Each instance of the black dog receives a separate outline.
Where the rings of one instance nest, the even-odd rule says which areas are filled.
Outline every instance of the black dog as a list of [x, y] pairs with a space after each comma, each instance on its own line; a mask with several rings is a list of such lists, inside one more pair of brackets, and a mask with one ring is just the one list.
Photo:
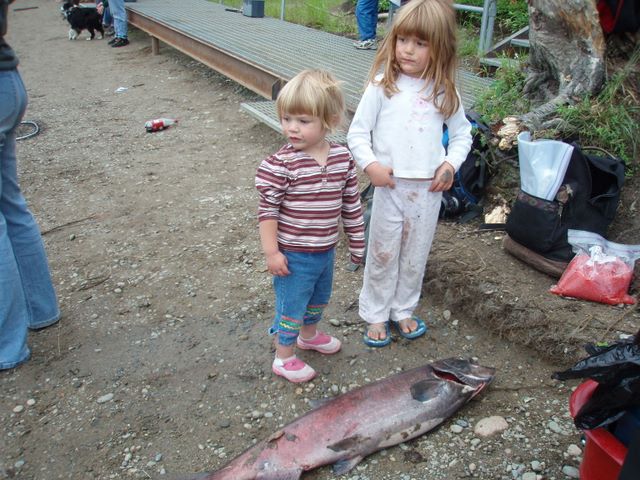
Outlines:
[[77, 1], [71, 0], [67, 0], [62, 7], [64, 15], [71, 27], [69, 31], [69, 40], [74, 40], [78, 38], [82, 30], [88, 30], [91, 36], [86, 40], [91, 40], [95, 38], [95, 31], [101, 32], [101, 38], [104, 38], [104, 30], [102, 24], [102, 16], [98, 13], [96, 8], [84, 7], [80, 7]]

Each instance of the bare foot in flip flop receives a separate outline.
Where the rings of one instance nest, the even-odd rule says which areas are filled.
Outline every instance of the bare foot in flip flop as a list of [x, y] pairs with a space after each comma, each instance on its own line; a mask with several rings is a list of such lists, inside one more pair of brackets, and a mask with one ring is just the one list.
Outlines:
[[401, 330], [405, 333], [411, 333], [417, 330], [418, 326], [417, 322], [414, 318], [410, 317], [399, 321], [398, 323]]
[[387, 327], [386, 323], [374, 323], [368, 324], [367, 331], [367, 336], [374, 340], [385, 340], [387, 337]]

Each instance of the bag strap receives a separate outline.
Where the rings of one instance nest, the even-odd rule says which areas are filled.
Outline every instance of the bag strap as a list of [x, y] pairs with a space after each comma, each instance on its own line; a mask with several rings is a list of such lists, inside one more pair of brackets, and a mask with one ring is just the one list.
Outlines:
[[602, 148], [595, 146], [587, 146], [585, 147], [581, 147], [582, 152], [583, 151], [587, 150], [592, 151], [596, 151], [604, 154], [611, 158], [615, 158], [613, 159], [619, 158], [608, 151]]

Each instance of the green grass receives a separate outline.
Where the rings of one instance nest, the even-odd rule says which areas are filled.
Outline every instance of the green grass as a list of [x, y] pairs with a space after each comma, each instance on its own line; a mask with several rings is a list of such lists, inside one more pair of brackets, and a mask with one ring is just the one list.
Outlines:
[[[286, 21], [303, 25], [336, 34], [345, 35], [355, 35], [357, 31], [354, 16], [345, 11], [342, 7], [346, 0], [285, 0], [285, 13], [284, 17]], [[280, 18], [281, 12], [281, 0], [265, 0], [264, 8], [266, 17]], [[209, 0], [215, 3], [221, 3], [233, 8], [242, 8], [243, 0]]]
[[[354, 14], [356, 0], [285, 0], [285, 20], [341, 35], [353, 35], [357, 33]], [[503, 36], [514, 32], [528, 24], [527, 0], [498, 0], [496, 21], [495, 25], [496, 35]], [[478, 36], [481, 22], [481, 15], [469, 12], [458, 11], [458, 18], [462, 27], [469, 31], [469, 37]], [[281, 10], [281, 0], [265, 0], [265, 15], [276, 18], [280, 18]], [[242, 0], [208, 0], [214, 3], [221, 3], [233, 8], [242, 8]], [[477, 6], [482, 6], [484, 0], [459, 0], [458, 3]], [[386, 12], [389, 8], [389, 0], [379, 0], [379, 12]]]
[[[519, 30], [529, 24], [527, 0], [497, 0], [497, 10], [494, 29], [496, 31], [494, 36], [501, 37], [506, 36]], [[464, 28], [479, 32], [481, 21], [481, 15], [475, 13], [463, 11], [458, 11], [458, 18], [459, 22]], [[477, 6], [483, 6], [485, 0], [463, 0], [456, 3]]]
[[525, 75], [520, 66], [509, 63], [505, 58], [501, 67], [496, 70], [494, 77], [495, 81], [491, 88], [483, 93], [478, 99], [474, 108], [482, 117], [484, 122], [491, 125], [497, 123], [507, 116], [523, 114], [529, 111], [530, 103], [522, 94], [525, 79]]
[[559, 114], [562, 122], [555, 133], [560, 137], [578, 137], [583, 146], [597, 146], [623, 159], [632, 170], [637, 172], [640, 167], [640, 106], [637, 101], [638, 87], [637, 73], [634, 77], [634, 69], [640, 61], [640, 46], [637, 46], [626, 66], [615, 73], [607, 82], [601, 93], [594, 97], [586, 97], [580, 102], [574, 105], [559, 108]]

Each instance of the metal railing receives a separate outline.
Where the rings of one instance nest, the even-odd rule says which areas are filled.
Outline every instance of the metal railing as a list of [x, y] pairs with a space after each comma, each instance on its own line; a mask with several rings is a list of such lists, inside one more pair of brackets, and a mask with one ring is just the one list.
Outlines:
[[479, 37], [478, 51], [479, 55], [483, 55], [489, 51], [492, 45], [494, 25], [497, 12], [497, 0], [484, 0], [484, 3], [482, 7], [457, 3], [454, 3], [454, 7], [458, 10], [480, 13], [482, 16], [481, 20], [480, 39]]
[[[458, 10], [482, 14], [478, 52], [481, 56], [488, 52], [492, 45], [495, 19], [497, 12], [497, 0], [485, 0], [482, 7], [460, 3], [454, 3], [454, 8]], [[286, 0], [281, 0], [280, 13], [280, 20], [285, 21]], [[389, 21], [391, 21], [393, 14], [397, 8], [390, 10], [390, 16]]]

